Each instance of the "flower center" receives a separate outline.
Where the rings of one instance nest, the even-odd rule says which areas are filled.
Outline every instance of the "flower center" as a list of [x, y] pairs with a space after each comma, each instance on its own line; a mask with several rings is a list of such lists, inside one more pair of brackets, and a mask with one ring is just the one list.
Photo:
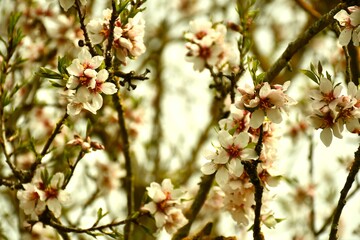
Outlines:
[[241, 154], [241, 149], [236, 146], [232, 145], [234, 146], [230, 146], [227, 150], [227, 152], [231, 159], [235, 158], [239, 158]]

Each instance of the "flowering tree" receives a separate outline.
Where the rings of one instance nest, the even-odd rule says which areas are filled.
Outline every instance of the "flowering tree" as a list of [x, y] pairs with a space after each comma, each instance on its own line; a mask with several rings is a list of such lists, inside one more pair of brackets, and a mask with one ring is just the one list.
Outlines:
[[[327, 1], [243, 0], [216, 1], [184, 0], [159, 2], [139, 0], [88, 1], [84, 0], [1, 0], [0, 4], [2, 29], [0, 34], [0, 183], [3, 221], [0, 225], [1, 239], [249, 239], [317, 239], [326, 235], [332, 240], [342, 237], [355, 238], [360, 236], [360, 219], [349, 218], [344, 203], [355, 203], [360, 186], [357, 174], [360, 167], [359, 135], [360, 131], [359, 49], [360, 35], [360, 1]], [[356, 203], [349, 211], [360, 211]], [[283, 19], [279, 19], [276, 11], [280, 11]]]

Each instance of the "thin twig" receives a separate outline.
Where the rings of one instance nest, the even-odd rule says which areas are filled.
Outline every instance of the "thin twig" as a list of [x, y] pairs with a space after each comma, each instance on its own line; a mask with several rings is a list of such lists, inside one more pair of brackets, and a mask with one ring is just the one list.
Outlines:
[[335, 210], [330, 232], [329, 239], [330, 240], [336, 240], [337, 238], [338, 225], [342, 211], [346, 203], [346, 198], [349, 191], [351, 187], [360, 168], [360, 145], [358, 149], [355, 153], [355, 159], [343, 188], [341, 191], [340, 198], [339, 198], [337, 206]]
[[303, 0], [295, 0], [296, 3], [303, 9], [310, 14], [313, 18], [317, 19], [321, 17], [321, 14], [313, 8], [313, 6], [307, 2]]
[[286, 49], [280, 57], [265, 74], [264, 81], [269, 82], [273, 81], [274, 79], [280, 72], [288, 63], [295, 53], [305, 46], [312, 38], [334, 21], [333, 16], [342, 9], [344, 9], [350, 5], [347, 3], [340, 3], [329, 12], [321, 17], [321, 18], [312, 25], [302, 34], [293, 42], [288, 45]]
[[85, 21], [85, 14], [82, 14], [81, 10], [81, 6], [80, 5], [79, 0], [76, 0], [75, 3], [75, 9], [77, 10], [79, 18], [80, 26], [80, 27], [82, 30], [84, 35], [85, 41], [86, 46], [89, 48], [89, 52], [90, 52], [92, 56], [94, 56], [98, 55], [93, 46], [90, 39], [86, 28]]
[[[313, 155], [314, 143], [312, 139], [312, 135], [309, 135], [308, 137], [310, 142], [309, 147], [308, 159], [309, 163], [309, 174], [310, 184], [314, 184], [314, 162]], [[311, 232], [315, 235], [316, 228], [315, 223], [316, 214], [315, 209], [315, 205], [314, 196], [311, 196], [310, 199], [310, 226]]]

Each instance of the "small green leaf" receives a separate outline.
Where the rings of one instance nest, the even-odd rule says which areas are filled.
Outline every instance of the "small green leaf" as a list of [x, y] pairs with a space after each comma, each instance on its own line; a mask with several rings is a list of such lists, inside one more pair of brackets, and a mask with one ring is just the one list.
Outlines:
[[50, 69], [44, 67], [40, 67], [37, 73], [36, 74], [41, 77], [52, 79], [63, 79], [63, 76], [60, 74]]
[[308, 77], [316, 83], [319, 84], [319, 80], [318, 78], [312, 71], [304, 69], [300, 69], [299, 71]]

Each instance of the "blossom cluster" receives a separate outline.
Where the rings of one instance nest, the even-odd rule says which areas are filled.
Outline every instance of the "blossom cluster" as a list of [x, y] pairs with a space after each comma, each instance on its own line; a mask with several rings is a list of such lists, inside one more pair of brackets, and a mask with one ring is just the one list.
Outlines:
[[[224, 209], [228, 211], [236, 222], [242, 225], [248, 225], [250, 219], [254, 217], [252, 206], [254, 205], [254, 193], [255, 189], [250, 179], [248, 174], [244, 169], [243, 162], [248, 161], [259, 160], [259, 165], [257, 169], [257, 173], [264, 186], [275, 186], [277, 183], [278, 176], [274, 175], [275, 171], [274, 165], [277, 155], [276, 151], [278, 138], [274, 123], [280, 123], [282, 120], [282, 113], [288, 105], [295, 104], [295, 101], [285, 93], [289, 85], [289, 81], [283, 85], [271, 85], [268, 83], [263, 83], [259, 84], [254, 87], [247, 85], [239, 89], [240, 96], [230, 108], [230, 114], [228, 118], [219, 121], [220, 129], [218, 133], [218, 139], [221, 146], [215, 147], [217, 151], [207, 153], [205, 157], [211, 161], [206, 163], [202, 166], [201, 170], [205, 175], [215, 174], [215, 178], [225, 195], [223, 202]], [[271, 227], [275, 224], [272, 212], [266, 212], [263, 208], [262, 219], [266, 219], [266, 224]], [[260, 141], [262, 148], [261, 152], [256, 152], [255, 147]]]
[[143, 211], [147, 211], [154, 216], [157, 228], [160, 229], [164, 228], [169, 234], [174, 233], [178, 229], [185, 225], [188, 221], [185, 217], [181, 209], [181, 201], [183, 194], [180, 189], [175, 189], [170, 179], [164, 179], [161, 184], [161, 185], [155, 182], [151, 182], [150, 187], [146, 187], [148, 196], [152, 199], [149, 203], [145, 204], [142, 208]]
[[67, 192], [62, 189], [64, 182], [64, 174], [59, 172], [53, 175], [50, 179], [46, 179], [47, 177], [44, 171], [41, 168], [37, 169], [33, 178], [30, 183], [23, 184], [23, 190], [19, 190], [17, 193], [17, 197], [20, 202], [20, 206], [24, 211], [25, 215], [30, 215], [31, 219], [38, 220], [38, 217], [44, 212], [46, 208], [52, 212], [56, 218], [60, 218], [62, 205], [68, 203], [70, 196]]
[[335, 84], [330, 80], [322, 76], [319, 83], [319, 89], [315, 90], [311, 93], [312, 105], [313, 112], [309, 118], [315, 129], [322, 129], [320, 136], [323, 143], [327, 146], [331, 145], [333, 135], [338, 138], [342, 138], [342, 133], [345, 124], [347, 130], [352, 133], [360, 134], [360, 125], [359, 121], [360, 115], [360, 91], [353, 82], [348, 83], [347, 95], [341, 95], [342, 87], [340, 84]]
[[105, 57], [99, 56], [92, 56], [86, 48], [82, 48], [78, 56], [78, 58], [73, 60], [70, 66], [66, 68], [67, 71], [70, 75], [66, 86], [69, 90], [69, 95], [68, 97], [70, 101], [67, 107], [67, 111], [69, 115], [76, 115], [80, 113], [83, 108], [95, 114], [102, 107], [103, 103], [102, 93], [109, 95], [116, 93], [117, 91], [115, 84], [106, 81], [110, 75], [106, 69], [99, 69]]
[[236, 102], [236, 106], [240, 109], [252, 111], [250, 122], [250, 126], [253, 128], [259, 128], [264, 121], [265, 116], [275, 123], [280, 123], [282, 120], [282, 114], [286, 109], [287, 106], [293, 105], [297, 102], [294, 100], [285, 93], [291, 83], [289, 81], [281, 85], [277, 84], [271, 86], [268, 82], [264, 82], [253, 86], [246, 84], [243, 88], [239, 88], [241, 96], [240, 100]]
[[[134, 58], [139, 56], [145, 52], [146, 48], [143, 42], [145, 25], [145, 23], [140, 12], [133, 17], [127, 20], [125, 25], [119, 16], [115, 21], [113, 46], [115, 51], [115, 55], [122, 64], [126, 65], [126, 57]], [[112, 10], [106, 8], [103, 12], [103, 18], [99, 19], [93, 19], [88, 23], [87, 27], [89, 34], [89, 36], [93, 44], [100, 44], [102, 43], [107, 44], [109, 33], [110, 35], [110, 21], [112, 13]]]
[[212, 22], [203, 20], [199, 20], [195, 21], [190, 21], [190, 31], [185, 34], [187, 52], [187, 61], [194, 63], [193, 68], [198, 71], [202, 71], [207, 66], [211, 67], [215, 67], [219, 70], [223, 70], [227, 65], [233, 65], [236, 60], [236, 55], [234, 49], [231, 49], [230, 44], [225, 41], [226, 30], [227, 32], [226, 26], [220, 23], [213, 24]]
[[339, 44], [343, 46], [344, 46], [348, 45], [351, 40], [355, 46], [359, 46], [360, 38], [360, 7], [356, 6], [354, 6], [347, 8], [350, 13], [350, 15], [347, 11], [343, 10], [339, 11], [334, 17], [339, 23], [343, 28], [340, 34], [339, 39]]

